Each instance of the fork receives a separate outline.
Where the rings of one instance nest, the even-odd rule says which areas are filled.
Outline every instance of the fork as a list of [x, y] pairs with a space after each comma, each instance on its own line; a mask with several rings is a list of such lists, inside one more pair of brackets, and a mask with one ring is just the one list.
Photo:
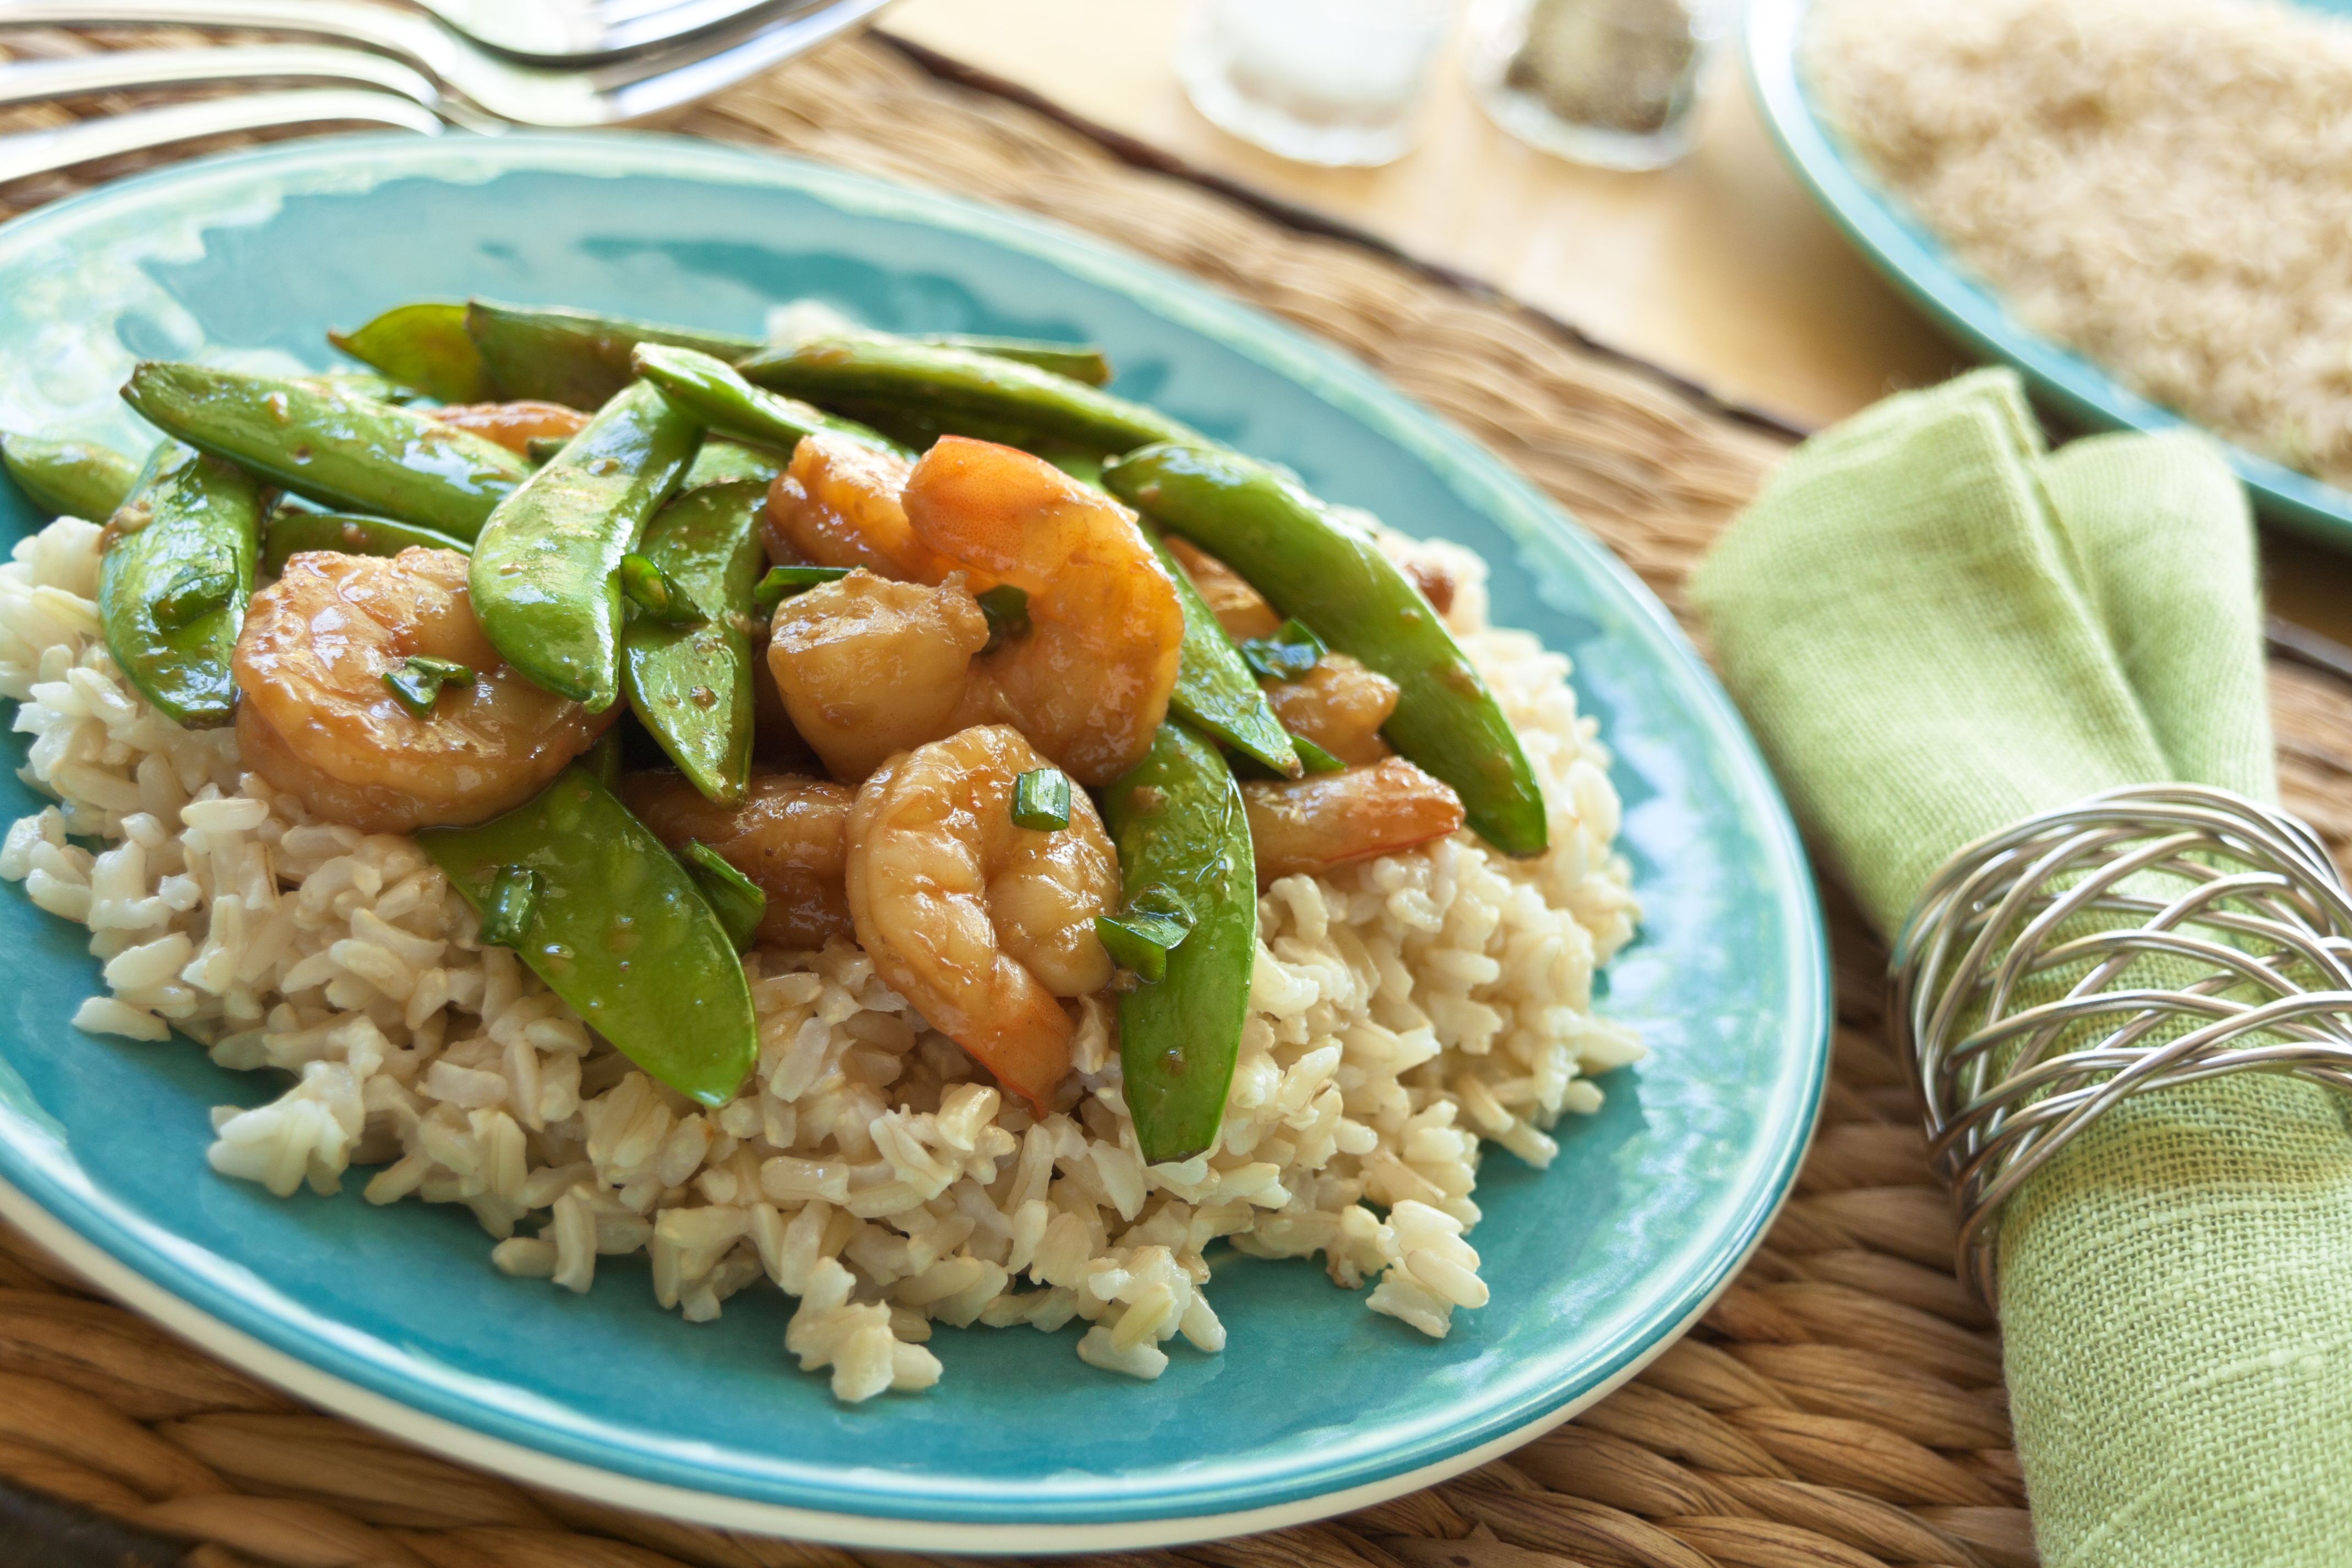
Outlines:
[[251, 28], [324, 37], [358, 48], [273, 45], [189, 50], [128, 51], [0, 67], [0, 104], [152, 86], [244, 85], [261, 79], [321, 79], [362, 85], [376, 90], [309, 89], [254, 93], [140, 110], [65, 127], [0, 136], [0, 183], [152, 146], [226, 132], [333, 121], [367, 121], [434, 133], [446, 122], [482, 131], [512, 125], [571, 129], [627, 123], [677, 110], [835, 37], [881, 9], [890, 0], [832, 0], [663, 49], [644, 48], [590, 69], [562, 71], [520, 65], [489, 55], [426, 17], [350, 0], [0, 0], [0, 27], [173, 25], [216, 30]]
[[447, 26], [488, 47], [527, 63], [572, 66], [601, 62], [728, 26], [756, 12], [778, 13], [796, 8], [794, 0], [415, 0]]

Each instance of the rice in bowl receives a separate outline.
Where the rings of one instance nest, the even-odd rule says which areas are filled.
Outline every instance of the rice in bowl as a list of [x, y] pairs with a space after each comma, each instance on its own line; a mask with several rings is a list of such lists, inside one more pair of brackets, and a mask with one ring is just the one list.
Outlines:
[[465, 1204], [488, 1235], [499, 1269], [584, 1293], [602, 1257], [646, 1252], [658, 1300], [699, 1322], [763, 1279], [798, 1299], [785, 1348], [847, 1402], [937, 1381], [929, 1324], [1086, 1328], [1076, 1350], [1089, 1364], [1148, 1380], [1165, 1368], [1172, 1338], [1214, 1352], [1227, 1331], [1208, 1300], [1212, 1241], [1264, 1258], [1321, 1257], [1329, 1278], [1370, 1308], [1434, 1337], [1487, 1296], [1470, 1242], [1479, 1159], [1487, 1142], [1542, 1167], [1560, 1113], [1599, 1109], [1592, 1076], [1639, 1058], [1636, 1037], [1592, 1011], [1592, 975], [1630, 939], [1639, 912], [1613, 843], [1619, 807], [1592, 720], [1579, 717], [1565, 660], [1524, 633], [1487, 626], [1483, 561], [1455, 546], [1382, 535], [1391, 552], [1444, 573], [1458, 585], [1445, 617], [1517, 731], [1547, 798], [1551, 849], [1533, 860], [1501, 857], [1467, 834], [1265, 889], [1242, 1050], [1215, 1148], [1183, 1163], [1145, 1166], [1124, 1103], [1110, 1008], [1082, 999], [1076, 1070], [1044, 1119], [908, 1009], [853, 943], [746, 955], [761, 1037], [758, 1073], [730, 1103], [706, 1110], [632, 1068], [506, 949], [479, 942], [473, 912], [412, 840], [320, 821], [241, 764], [232, 731], [186, 731], [156, 714], [116, 671], [95, 610], [100, 529], [65, 518], [20, 542], [0, 574], [0, 683], [32, 745], [22, 776], [58, 802], [8, 829], [0, 870], [49, 913], [87, 925], [109, 989], [75, 1014], [81, 1029], [149, 1042], [191, 1036], [224, 1068], [290, 1072], [295, 1084], [261, 1106], [215, 1110], [212, 1167], [283, 1195], [336, 1192], [352, 1166], [369, 1167], [367, 1200]]

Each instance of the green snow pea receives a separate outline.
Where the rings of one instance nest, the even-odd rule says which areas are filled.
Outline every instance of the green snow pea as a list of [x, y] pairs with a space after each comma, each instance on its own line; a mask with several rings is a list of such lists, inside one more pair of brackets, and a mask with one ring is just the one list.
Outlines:
[[630, 361], [638, 343], [652, 343], [693, 349], [730, 363], [760, 350], [761, 340], [606, 316], [571, 309], [518, 307], [474, 298], [466, 306], [465, 327], [504, 398], [541, 399], [585, 410], [595, 410], [635, 378]]
[[887, 333], [869, 329], [818, 300], [805, 299], [793, 302], [780, 319], [770, 319], [775, 346], [786, 347], [820, 338], [861, 336], [895, 339], [929, 346], [956, 349], [1023, 363], [1096, 386], [1111, 380], [1112, 370], [1100, 348], [1093, 344], [995, 336], [950, 333]]
[[486, 922], [495, 915], [520, 932], [512, 945], [519, 957], [588, 1023], [646, 1073], [705, 1105], [724, 1104], [757, 1062], [757, 1037], [751, 999], [733, 942], [687, 869], [589, 771], [573, 765], [527, 804], [478, 826], [424, 828], [415, 840]]
[[493, 510], [532, 472], [524, 458], [485, 438], [432, 419], [427, 414], [354, 395], [324, 378], [279, 379], [182, 363], [142, 362], [121, 391], [126, 402], [165, 433], [324, 506], [387, 518], [469, 541]]
[[1214, 737], [1285, 776], [1299, 777], [1300, 763], [1294, 747], [1258, 684], [1188, 575], [1148, 522], [1141, 528], [1164, 570], [1176, 584], [1184, 623], [1177, 681], [1171, 697], [1171, 708]]
[[255, 574], [260, 488], [237, 468], [177, 443], [164, 443], [142, 470], [127, 500], [104, 530], [98, 607], [106, 643], [117, 665], [160, 710], [188, 728], [215, 728], [230, 722], [236, 692], [230, 662]]
[[383, 519], [340, 513], [309, 511], [279, 504], [265, 519], [261, 567], [271, 577], [281, 574], [289, 557], [299, 552], [323, 552], [389, 557], [413, 546], [467, 552], [471, 547], [467, 542], [424, 528]]
[[698, 351], [646, 342], [636, 347], [631, 361], [639, 374], [661, 386], [673, 400], [686, 406], [713, 432], [776, 447], [788, 454], [803, 437], [821, 430], [837, 433], [911, 460], [917, 454], [865, 425], [833, 416], [809, 405], [753, 385], [723, 361]]
[[740, 804], [747, 794], [753, 740], [754, 697], [751, 639], [753, 590], [766, 561], [758, 526], [766, 488], [751, 481], [709, 485], [677, 496], [655, 516], [636, 549], [711, 618], [692, 625], [666, 625], [650, 614], [635, 616], [622, 635], [623, 680], [632, 710], [702, 795], [722, 804]]
[[497, 400], [499, 387], [466, 329], [466, 305], [461, 301], [430, 300], [404, 304], [384, 311], [349, 333], [330, 330], [328, 339], [335, 347], [373, 367], [393, 382], [414, 388], [446, 404], [466, 404]]
[[1146, 918], [1181, 910], [1192, 928], [1165, 951], [1165, 977], [1133, 988], [1118, 998], [1124, 1091], [1146, 1163], [1185, 1159], [1213, 1146], [1226, 1100], [1246, 1012], [1256, 941], [1256, 884], [1251, 840], [1240, 790], [1216, 748], [1181, 721], [1162, 724], [1144, 761], [1103, 794], [1103, 816], [1118, 854], [1126, 907]]
[[913, 334], [910, 341], [928, 346], [954, 349], [1026, 364], [1092, 386], [1104, 386], [1112, 377], [1112, 369], [1103, 351], [1097, 345], [1086, 343], [1066, 343], [976, 334]]
[[601, 712], [617, 698], [624, 600], [615, 572], [649, 519], [675, 489], [696, 454], [701, 433], [695, 421], [650, 384], [639, 382], [611, 399], [555, 458], [538, 469], [495, 510], [475, 542], [467, 583], [472, 607], [488, 638], [531, 682]]
[[709, 485], [750, 480], [766, 486], [782, 472], [789, 460], [789, 455], [762, 445], [721, 438], [706, 438], [680, 484], [681, 492]]
[[1523, 856], [1543, 853], [1549, 837], [1544, 802], [1519, 742], [1495, 700], [1427, 601], [1365, 531], [1341, 519], [1302, 488], [1264, 465], [1223, 448], [1170, 443], [1130, 452], [1105, 466], [1105, 485], [1164, 527], [1201, 544], [1234, 567], [1286, 616], [1303, 621], [1326, 643], [1398, 683], [1401, 697], [1382, 733], [1400, 752], [1452, 787], [1461, 798], [1470, 826], [1504, 853]]
[[864, 334], [815, 339], [755, 354], [736, 366], [745, 380], [832, 406], [898, 408], [937, 422], [942, 429], [1023, 446], [1066, 446], [1092, 453], [1120, 452], [1157, 441], [1201, 441], [1202, 437], [1152, 408], [1112, 396], [1085, 384], [1025, 363], [959, 349]]
[[140, 474], [140, 464], [108, 447], [79, 440], [50, 441], [15, 434], [0, 434], [0, 463], [36, 508], [51, 517], [71, 516], [102, 523], [127, 500]]

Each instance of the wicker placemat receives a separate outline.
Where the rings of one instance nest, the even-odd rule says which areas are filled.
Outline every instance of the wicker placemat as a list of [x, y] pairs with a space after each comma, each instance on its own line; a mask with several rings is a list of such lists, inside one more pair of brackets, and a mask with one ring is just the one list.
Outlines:
[[[1880, 1027], [1883, 953], [1832, 893], [1838, 1017], [1835, 1071], [1797, 1194], [1745, 1273], [1694, 1333], [1576, 1422], [1457, 1480], [1320, 1526], [1101, 1562], [1139, 1568], [1870, 1568], [1880, 1563], [2019, 1568], [2035, 1562], [2000, 1385], [1998, 1339], [1950, 1273], [1951, 1225], [1941, 1192], [1930, 1184], [1906, 1079]], [[874, 39], [840, 45], [705, 106], [682, 128], [1029, 208], [1184, 268], [1341, 345], [1495, 447], [1584, 521], [1680, 612], [1684, 572], [1784, 449], [1775, 435], [1487, 292], [1170, 172], [1145, 150], [1085, 133], [1010, 97], [956, 85], [942, 64]], [[70, 1500], [183, 1543], [162, 1549], [109, 1541], [85, 1561], [201, 1563], [463, 1568], [903, 1568], [916, 1558], [728, 1535], [515, 1487], [299, 1407], [90, 1295], [20, 1238], [0, 1233], [0, 1563], [68, 1561], [44, 1497]], [[2280, 664], [2273, 684], [2286, 797], [2343, 851], [2352, 829], [2352, 689], [2325, 675]], [[0, 211], [20, 210], [77, 184], [65, 179], [0, 194]], [[9, 1558], [11, 1535], [45, 1542], [37, 1555]]]

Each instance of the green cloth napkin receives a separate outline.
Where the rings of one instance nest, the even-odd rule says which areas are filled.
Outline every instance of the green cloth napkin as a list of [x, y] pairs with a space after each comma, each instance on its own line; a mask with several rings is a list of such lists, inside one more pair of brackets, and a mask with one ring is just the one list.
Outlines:
[[[2210, 443], [2190, 434], [2105, 436], [2047, 452], [2011, 372], [1988, 371], [1886, 400], [1801, 447], [1703, 563], [1692, 584], [1722, 667], [1818, 852], [1891, 939], [1924, 881], [1964, 842], [2105, 788], [2158, 780], [2200, 781], [2265, 799], [2274, 795], [2252, 537], [2242, 493]], [[2002, 1331], [2011, 1406], [2043, 1563], [2051, 1567], [2341, 1563], [2352, 1560], [2352, 1140], [2336, 1095], [2306, 1084], [2242, 1075], [2126, 1102], [2063, 1152], [2010, 1203], [2001, 1229]]]

